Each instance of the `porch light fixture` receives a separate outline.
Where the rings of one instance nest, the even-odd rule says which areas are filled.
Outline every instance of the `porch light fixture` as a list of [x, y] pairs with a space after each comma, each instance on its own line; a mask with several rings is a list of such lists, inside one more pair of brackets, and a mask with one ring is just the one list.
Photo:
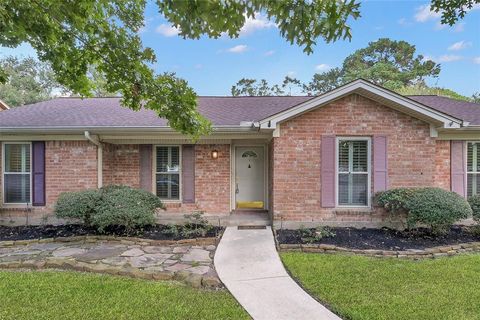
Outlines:
[[217, 159], [218, 157], [218, 151], [214, 149], [214, 150], [211, 151], [211, 155], [212, 159]]

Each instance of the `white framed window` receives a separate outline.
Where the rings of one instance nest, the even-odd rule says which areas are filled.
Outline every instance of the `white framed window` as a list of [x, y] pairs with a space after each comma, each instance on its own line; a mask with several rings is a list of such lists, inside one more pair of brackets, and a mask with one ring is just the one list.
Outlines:
[[336, 204], [340, 207], [366, 207], [370, 206], [370, 201], [371, 147], [371, 139], [367, 137], [338, 137], [336, 143]]
[[3, 204], [27, 204], [31, 203], [31, 182], [32, 178], [31, 171], [31, 143], [14, 143], [4, 142], [2, 150], [3, 188]]
[[480, 194], [480, 142], [468, 142], [467, 145], [467, 197]]
[[163, 200], [180, 200], [181, 196], [181, 150], [180, 146], [155, 146], [155, 161], [156, 165], [155, 176], [155, 181], [156, 195]]

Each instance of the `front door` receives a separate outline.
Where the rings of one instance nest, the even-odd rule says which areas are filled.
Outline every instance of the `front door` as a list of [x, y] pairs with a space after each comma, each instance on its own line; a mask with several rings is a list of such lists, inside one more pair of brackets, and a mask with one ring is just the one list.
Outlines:
[[242, 147], [238, 146], [235, 151], [235, 178], [236, 208], [265, 209], [265, 203], [265, 151], [263, 146]]

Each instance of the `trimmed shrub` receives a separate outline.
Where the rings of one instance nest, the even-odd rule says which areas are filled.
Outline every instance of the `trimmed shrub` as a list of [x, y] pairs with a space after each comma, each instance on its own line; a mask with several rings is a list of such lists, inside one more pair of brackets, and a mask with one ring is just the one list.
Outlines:
[[95, 215], [93, 216], [92, 223], [101, 233], [109, 226], [120, 226], [125, 228], [126, 232], [130, 232], [134, 229], [155, 224], [155, 212], [156, 208], [163, 208], [163, 204], [157, 196], [145, 190], [131, 188], [126, 186], [108, 186], [101, 189], [101, 200], [97, 206]]
[[385, 208], [388, 212], [395, 213], [399, 212], [406, 211], [405, 205], [408, 199], [411, 198], [417, 189], [411, 188], [396, 188], [381, 192], [380, 192], [375, 195], [376, 200], [376, 204], [377, 204]]
[[67, 192], [61, 194], [55, 206], [55, 213], [58, 218], [73, 218], [82, 220], [85, 225], [95, 227], [98, 231], [103, 232], [109, 227], [124, 227], [127, 233], [137, 228], [155, 224], [155, 212], [157, 208], [164, 208], [163, 204], [157, 196], [144, 190], [132, 188], [127, 186], [108, 186], [95, 190], [87, 190], [75, 192]]
[[474, 195], [476, 196], [471, 196], [468, 200], [469, 203], [472, 210], [473, 219], [477, 222], [480, 223], [480, 195]]
[[456, 193], [437, 188], [401, 188], [394, 189], [384, 192], [378, 196], [378, 204], [382, 206], [390, 212], [404, 211], [407, 215], [407, 224], [409, 228], [414, 228], [423, 225], [430, 227], [433, 233], [440, 234], [445, 232], [450, 228], [452, 224], [461, 219], [465, 219], [473, 212], [467, 201]]
[[94, 216], [96, 208], [101, 198], [101, 193], [97, 190], [86, 190], [82, 191], [61, 193], [55, 205], [54, 212], [58, 218], [69, 219], [80, 219], [86, 226], [91, 226], [93, 216]]

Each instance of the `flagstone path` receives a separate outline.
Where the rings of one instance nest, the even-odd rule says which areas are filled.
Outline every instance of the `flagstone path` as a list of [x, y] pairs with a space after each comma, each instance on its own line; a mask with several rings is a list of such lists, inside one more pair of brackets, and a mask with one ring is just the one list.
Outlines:
[[142, 244], [126, 241], [101, 241], [45, 242], [28, 242], [18, 245], [13, 242], [0, 242], [0, 268], [24, 268], [35, 269], [54, 268], [121, 275], [145, 279], [164, 280], [177, 280], [182, 281], [194, 287], [218, 288], [222, 286], [213, 267], [213, 257], [216, 247], [215, 245], [194, 245], [188, 244], [156, 245], [146, 242]]

